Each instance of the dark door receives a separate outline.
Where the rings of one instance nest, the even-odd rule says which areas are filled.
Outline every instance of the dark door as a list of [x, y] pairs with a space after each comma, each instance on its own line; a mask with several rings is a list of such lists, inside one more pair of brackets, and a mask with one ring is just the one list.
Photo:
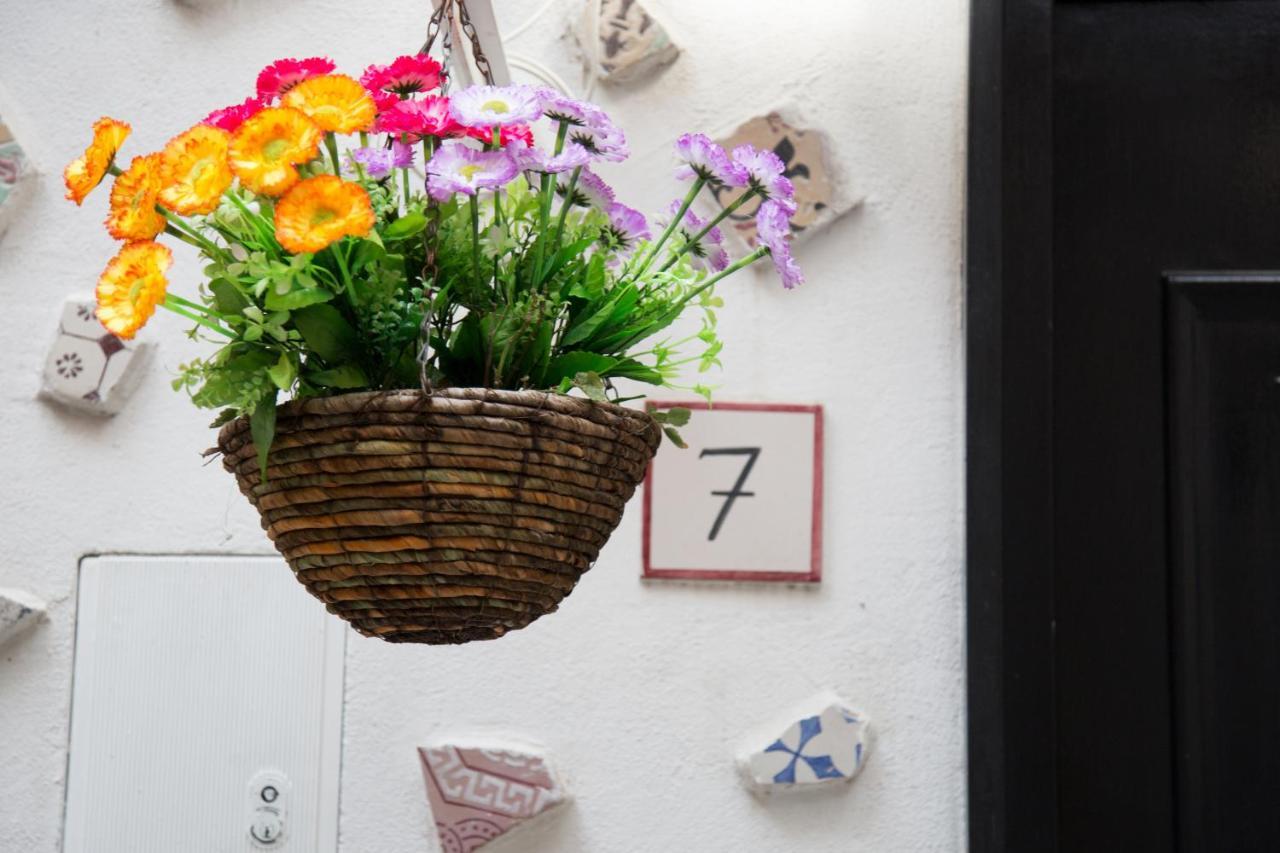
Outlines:
[[1224, 853], [1280, 852], [1280, 271], [1280, 235], [1280, 2], [986, 3], [976, 0], [970, 215], [970, 549], [972, 832], [974, 850], [1173, 851]]

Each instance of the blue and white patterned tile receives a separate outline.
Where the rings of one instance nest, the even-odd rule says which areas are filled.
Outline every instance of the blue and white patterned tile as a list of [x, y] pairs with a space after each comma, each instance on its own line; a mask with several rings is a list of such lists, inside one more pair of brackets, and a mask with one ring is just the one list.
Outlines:
[[114, 415], [122, 409], [145, 369], [151, 348], [149, 343], [123, 340], [105, 330], [94, 314], [94, 300], [72, 297], [64, 303], [55, 339], [48, 352], [43, 371], [41, 397], [69, 407], [103, 416]]
[[756, 740], [740, 758], [740, 768], [749, 787], [760, 793], [811, 788], [849, 781], [859, 773], [868, 755], [870, 721], [866, 714], [855, 710], [841, 700], [823, 699], [821, 710], [792, 716], [790, 722], [772, 729], [777, 735]]
[[19, 207], [30, 193], [33, 171], [30, 160], [0, 115], [0, 236], [4, 233], [15, 217]]

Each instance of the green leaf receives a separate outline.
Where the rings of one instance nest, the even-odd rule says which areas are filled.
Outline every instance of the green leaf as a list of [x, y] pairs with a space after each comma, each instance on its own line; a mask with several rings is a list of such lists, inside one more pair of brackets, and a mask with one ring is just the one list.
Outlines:
[[338, 364], [355, 360], [360, 354], [360, 336], [338, 309], [326, 302], [305, 307], [294, 312], [292, 316], [293, 322], [308, 347], [328, 363]]
[[256, 449], [262, 482], [266, 483], [268, 455], [274, 439], [277, 411], [275, 391], [262, 398], [255, 407], [250, 418], [251, 435]]
[[673, 426], [665, 426], [662, 431], [672, 443], [679, 448], [683, 449], [687, 449], [687, 445], [678, 431]]
[[306, 373], [306, 378], [309, 382], [326, 387], [344, 389], [353, 389], [366, 387], [370, 384], [367, 376], [361, 366], [349, 363], [330, 369]]
[[266, 297], [264, 303], [266, 308], [273, 311], [282, 310], [287, 311], [325, 302], [333, 299], [336, 295], [324, 288], [314, 287], [312, 288], [295, 288], [283, 294], [277, 292], [273, 289]]
[[281, 390], [289, 390], [297, 376], [297, 370], [295, 362], [288, 353], [281, 353], [279, 360], [267, 372], [275, 386]]
[[675, 427], [679, 427], [687, 425], [691, 416], [691, 412], [689, 408], [677, 407], [667, 410], [650, 410], [649, 413], [653, 419], [659, 423]]
[[544, 268], [543, 280], [552, 277], [560, 268], [579, 255], [595, 242], [595, 237], [591, 236], [577, 241], [564, 246], [557, 251]]
[[427, 220], [423, 213], [416, 211], [412, 211], [391, 223], [383, 232], [383, 239], [390, 241], [403, 240], [420, 233], [426, 228]]
[[566, 377], [575, 377], [581, 373], [592, 373], [602, 376], [619, 362], [616, 358], [584, 351], [571, 351], [551, 359], [544, 375], [542, 384], [557, 384]]
[[583, 391], [589, 399], [599, 402], [607, 402], [606, 390], [602, 378], [595, 372], [580, 372], [573, 378], [573, 385]]
[[209, 287], [214, 299], [214, 307], [219, 313], [233, 315], [242, 315], [243, 309], [251, 305], [248, 299], [233, 282], [224, 278], [217, 278], [209, 281]]
[[376, 231], [371, 231], [369, 237], [359, 240], [351, 264], [352, 270], [360, 270], [378, 261], [386, 255], [386, 250]]
[[210, 424], [210, 428], [218, 428], [235, 419], [240, 414], [237, 410], [232, 408], [228, 408], [221, 411], [217, 416]]
[[584, 269], [581, 281], [576, 281], [568, 291], [568, 295], [590, 300], [599, 298], [603, 292], [605, 283], [605, 263], [602, 255], [595, 254]]
[[620, 361], [606, 372], [608, 376], [613, 377], [626, 378], [660, 386], [663, 382], [663, 376], [659, 371], [652, 367], [641, 363], [633, 359], [628, 358]]

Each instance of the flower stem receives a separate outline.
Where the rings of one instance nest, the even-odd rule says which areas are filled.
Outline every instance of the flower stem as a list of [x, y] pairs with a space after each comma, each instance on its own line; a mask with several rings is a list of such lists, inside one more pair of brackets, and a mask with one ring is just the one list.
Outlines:
[[165, 300], [161, 302], [161, 306], [174, 313], [191, 320], [201, 326], [216, 332], [229, 338], [236, 338], [235, 334], [205, 317], [189, 311], [177, 304], [172, 295], [166, 294]]
[[341, 176], [341, 171], [336, 138], [335, 134], [330, 132], [325, 134], [325, 145], [330, 156], [335, 176]]
[[711, 277], [689, 293], [672, 306], [669, 313], [678, 315], [687, 303], [712, 287], [717, 283], [765, 256], [769, 253], [767, 247], [760, 247], [750, 254], [743, 257], [719, 273]]
[[639, 277], [648, 268], [676, 227], [682, 224], [684, 217], [696, 196], [706, 183], [706, 179], [699, 176], [695, 180], [690, 190], [684, 199], [679, 209], [669, 223], [657, 242], [651, 247], [644, 260], [634, 272], [634, 277]]
[[664, 271], [674, 264], [685, 254], [698, 244], [700, 240], [721, 222], [737, 210], [759, 192], [755, 188], [751, 188], [737, 199], [726, 207], [716, 216], [707, 223], [698, 233], [687, 239], [680, 251], [672, 255], [659, 270]]
[[473, 194], [468, 197], [472, 224], [473, 236], [472, 246], [473, 250], [473, 272], [478, 288], [480, 285], [480, 257], [479, 234], [479, 207], [477, 195]]
[[353, 308], [359, 304], [353, 281], [346, 260], [339, 243], [333, 243], [328, 247], [336, 260], [344, 279], [345, 287], [349, 300]]
[[573, 205], [573, 193], [583, 167], [579, 166], [574, 169], [566, 189], [565, 198], [559, 213], [555, 234], [551, 249], [552, 258], [559, 248], [569, 210]]

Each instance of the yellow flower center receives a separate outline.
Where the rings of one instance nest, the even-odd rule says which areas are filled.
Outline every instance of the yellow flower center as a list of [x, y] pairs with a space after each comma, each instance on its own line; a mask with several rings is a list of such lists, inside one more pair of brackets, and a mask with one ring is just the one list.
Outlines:
[[483, 170], [482, 166], [478, 164], [468, 164], [460, 167], [459, 172], [467, 181], [470, 181], [475, 175]]
[[290, 146], [289, 140], [284, 138], [273, 138], [264, 144], [261, 148], [264, 159], [274, 161], [281, 159], [284, 155]]
[[491, 100], [484, 103], [481, 108], [483, 110], [499, 113], [506, 113], [510, 111], [508, 103], [498, 100]]
[[144, 285], [144, 281], [140, 278], [135, 280], [128, 293], [127, 299], [130, 304], [136, 305], [142, 289]]
[[322, 207], [316, 209], [312, 214], [310, 221], [311, 226], [318, 226], [337, 218], [337, 213], [331, 209]]

